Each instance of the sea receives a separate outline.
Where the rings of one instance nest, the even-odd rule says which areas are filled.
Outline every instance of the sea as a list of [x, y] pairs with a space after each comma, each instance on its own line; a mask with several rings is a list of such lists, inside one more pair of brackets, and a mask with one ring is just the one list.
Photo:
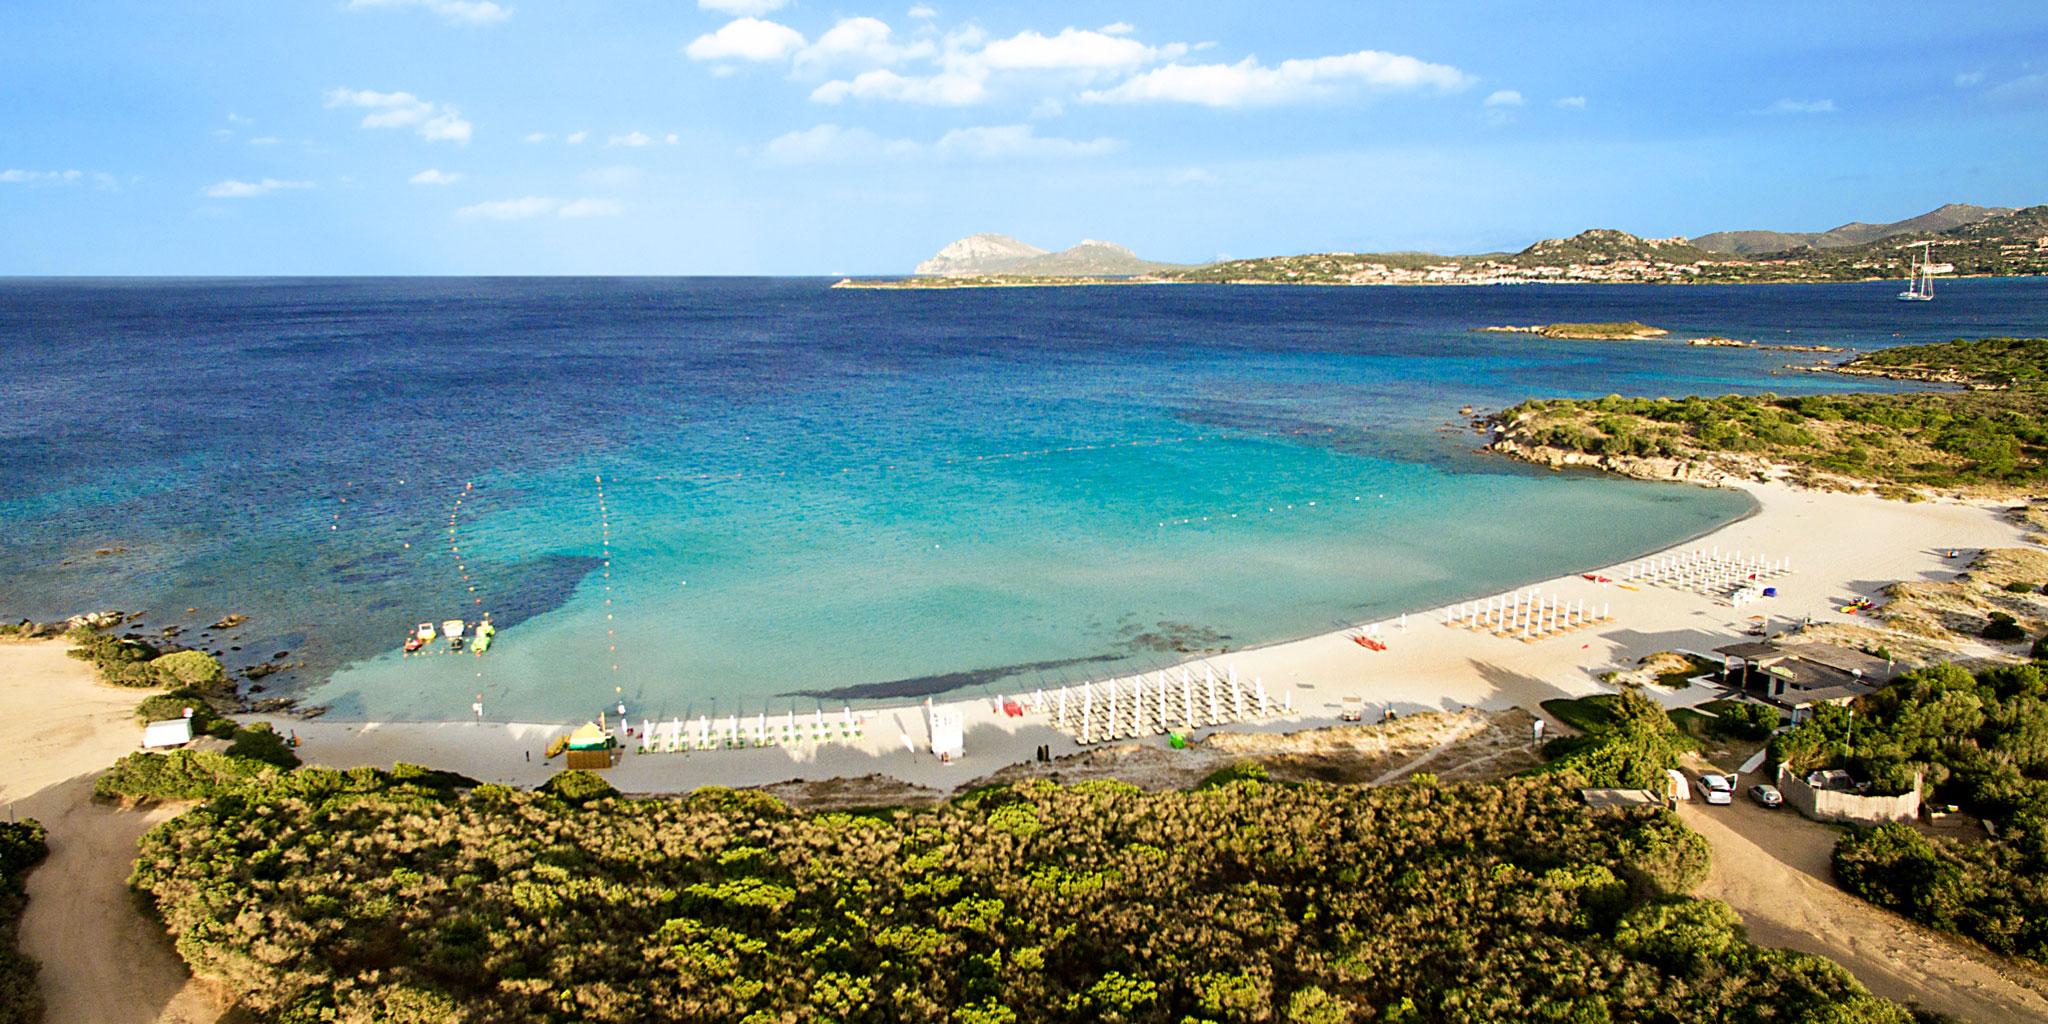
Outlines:
[[[1180, 286], [921, 290], [834, 289], [823, 279], [466, 279], [0, 280], [0, 615], [40, 619], [118, 608], [133, 636], [219, 652], [257, 698], [290, 698], [347, 719], [465, 719], [568, 721], [625, 699], [640, 713], [694, 715], [1009, 693], [1126, 673], [1428, 609], [1669, 546], [1750, 512], [1741, 493], [1543, 471], [1478, 452], [1470, 416], [1530, 397], [1867, 390], [1910, 386], [1786, 370], [1806, 353], [1687, 346], [1693, 336], [1868, 348], [2048, 330], [2048, 280], [1945, 281], [1936, 303], [1897, 303], [1895, 283], [1741, 287], [1573, 286], [1370, 288]], [[1474, 332], [1483, 325], [1628, 319], [1669, 327], [1671, 340], [1613, 344]], [[499, 628], [489, 653], [401, 650], [417, 624], [488, 618]]]

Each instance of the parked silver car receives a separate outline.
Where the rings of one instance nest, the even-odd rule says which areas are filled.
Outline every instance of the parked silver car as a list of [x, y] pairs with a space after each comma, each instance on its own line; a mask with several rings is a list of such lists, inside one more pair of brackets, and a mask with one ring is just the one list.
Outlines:
[[1759, 805], [1768, 808], [1777, 808], [1782, 806], [1783, 800], [1782, 793], [1773, 785], [1760, 783], [1751, 787], [1748, 791], [1750, 798]]
[[1727, 776], [1715, 773], [1704, 773], [1699, 776], [1699, 783], [1705, 802], [1711, 805], [1727, 805], [1732, 803], [1734, 785], [1732, 780]]

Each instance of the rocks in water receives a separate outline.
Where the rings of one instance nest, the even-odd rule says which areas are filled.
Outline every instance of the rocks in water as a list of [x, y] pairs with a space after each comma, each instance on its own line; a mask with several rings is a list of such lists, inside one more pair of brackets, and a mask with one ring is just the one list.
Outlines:
[[249, 621], [249, 616], [239, 613], [234, 613], [224, 617], [208, 628], [215, 630], [225, 630], [234, 628]]
[[285, 666], [274, 662], [265, 662], [253, 665], [243, 670], [243, 675], [247, 678], [253, 680], [262, 678], [282, 670]]
[[127, 549], [124, 547], [114, 546], [116, 547], [106, 547], [95, 549], [93, 553], [95, 556], [104, 557], [125, 554]]
[[122, 611], [110, 610], [74, 615], [64, 621], [66, 629], [86, 628], [95, 630], [108, 628], [122, 623], [126, 617]]
[[277, 651], [272, 657], [272, 661], [281, 661], [289, 656], [289, 651]]
[[167, 638], [174, 637], [181, 633], [183, 627], [176, 625], [170, 625], [161, 628], [161, 635]]

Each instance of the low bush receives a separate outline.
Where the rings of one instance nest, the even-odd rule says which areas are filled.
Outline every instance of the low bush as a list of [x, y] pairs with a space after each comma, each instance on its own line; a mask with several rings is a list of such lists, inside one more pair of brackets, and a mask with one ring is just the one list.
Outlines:
[[204, 799], [233, 791], [252, 781], [279, 771], [275, 765], [250, 758], [210, 751], [179, 750], [163, 754], [142, 752], [127, 755], [101, 775], [95, 782], [94, 795], [105, 798], [176, 800]]
[[183, 717], [187, 709], [191, 710], [192, 727], [195, 735], [209, 735], [224, 739], [232, 739], [236, 727], [233, 721], [219, 715], [201, 693], [194, 689], [181, 687], [168, 693], [148, 697], [138, 705], [135, 714], [137, 720], [143, 722], [161, 721]]
[[552, 794], [567, 803], [578, 806], [591, 801], [617, 796], [618, 792], [607, 780], [593, 771], [570, 769], [557, 773], [541, 787], [541, 791]]
[[232, 743], [226, 753], [230, 756], [259, 761], [287, 769], [297, 767], [301, 762], [284, 737], [278, 735], [269, 723], [260, 722], [234, 730]]
[[2026, 635], [2013, 616], [2002, 612], [1991, 612], [1988, 618], [1988, 623], [1980, 635], [1985, 639], [2000, 642], [2010, 642], [2026, 640]]
[[2003, 588], [2007, 593], [2024, 594], [2036, 593], [2039, 588], [2033, 584], [2023, 581], [2014, 581], [2006, 584]]
[[0, 823], [0, 1024], [37, 1024], [43, 1019], [43, 1002], [36, 982], [37, 966], [34, 960], [20, 952], [18, 944], [19, 919], [26, 906], [25, 875], [47, 856], [45, 829], [35, 820]]

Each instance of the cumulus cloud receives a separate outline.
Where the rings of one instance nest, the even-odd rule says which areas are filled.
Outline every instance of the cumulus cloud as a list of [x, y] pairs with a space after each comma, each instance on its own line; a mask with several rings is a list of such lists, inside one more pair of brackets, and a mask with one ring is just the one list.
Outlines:
[[1828, 114], [1835, 113], [1837, 108], [1832, 99], [1805, 100], [1789, 98], [1781, 98], [1761, 112], [1775, 115], [1798, 114]]
[[816, 40], [796, 53], [795, 64], [799, 70], [814, 70], [837, 66], [871, 67], [893, 65], [909, 59], [928, 57], [938, 52], [931, 40], [917, 40], [907, 44], [898, 44], [889, 25], [873, 17], [853, 17], [840, 20]]
[[565, 142], [571, 145], [580, 145], [588, 138], [588, 131], [579, 130], [570, 134], [565, 137]]
[[1096, 31], [1066, 28], [1054, 36], [1049, 37], [1035, 31], [1025, 31], [1011, 37], [990, 42], [979, 52], [978, 59], [989, 67], [1000, 70], [1104, 70], [1125, 69], [1180, 57], [1189, 50], [1183, 43], [1154, 48], [1122, 34], [1132, 30], [1131, 26], [1119, 24], [1107, 27], [1124, 32]]
[[1558, 108], [1582, 110], [1587, 107], [1587, 98], [1583, 96], [1567, 96], [1556, 99], [1555, 104]]
[[2021, 76], [1989, 89], [1987, 94], [1995, 99], [2002, 100], [2027, 100], [2048, 96], [2048, 74], [2035, 73]]
[[1473, 77], [1452, 66], [1381, 51], [1365, 50], [1336, 56], [1288, 60], [1269, 68], [1250, 56], [1235, 64], [1188, 65], [1175, 63], [1137, 74], [1111, 89], [1083, 92], [1083, 101], [1101, 103], [1181, 102], [1217, 107], [1267, 106], [1324, 99], [1339, 94], [1344, 88], [1360, 86], [1389, 91], [1455, 91], [1472, 85]]
[[607, 142], [607, 146], [637, 148], [652, 144], [655, 140], [643, 132], [636, 130], [626, 134], [611, 136]]
[[1524, 105], [1526, 99], [1519, 91], [1505, 89], [1492, 92], [1483, 100], [1483, 106], [1490, 107], [1519, 107]]
[[936, 9], [928, 5], [920, 3], [913, 6], [907, 11], [907, 16], [914, 19], [927, 20], [937, 17], [938, 13]]
[[423, 100], [410, 92], [383, 92], [334, 88], [327, 93], [326, 104], [327, 108], [359, 108], [369, 111], [361, 119], [360, 126], [366, 128], [409, 127], [426, 141], [452, 141], [465, 145], [472, 137], [473, 125], [462, 118], [456, 108]]
[[729, 15], [742, 16], [757, 16], [772, 12], [785, 6], [788, 0], [698, 0], [698, 9], [715, 11]]
[[835, 105], [849, 98], [867, 100], [887, 100], [941, 106], [964, 106], [979, 102], [987, 96], [986, 72], [975, 66], [925, 76], [905, 76], [887, 69], [878, 69], [862, 73], [849, 80], [835, 80], [820, 84], [809, 96], [814, 101]]
[[309, 181], [294, 181], [265, 178], [252, 182], [232, 179], [221, 181], [205, 189], [204, 194], [210, 198], [252, 198], [270, 194], [278, 191], [311, 189], [315, 184]]
[[1114, 152], [1124, 144], [1119, 140], [1107, 138], [1084, 140], [1038, 136], [1030, 125], [980, 126], [950, 130], [932, 142], [884, 138], [862, 128], [849, 128], [827, 123], [802, 131], [794, 131], [775, 138], [763, 147], [762, 156], [773, 163], [793, 164], [864, 162], [900, 159], [985, 160], [1037, 160], [1082, 158]]
[[550, 137], [546, 132], [532, 132], [523, 137], [523, 141], [528, 144], [533, 144], [542, 143], [548, 141]]
[[429, 168], [416, 174], [409, 179], [411, 184], [418, 185], [444, 186], [453, 184], [461, 180], [463, 176], [460, 172], [445, 172], [437, 169]]
[[742, 17], [734, 20], [714, 32], [699, 36], [685, 47], [684, 53], [693, 60], [708, 61], [733, 59], [760, 62], [778, 60], [792, 55], [805, 47], [805, 40], [802, 34], [787, 26], [753, 17]]
[[346, 6], [350, 9], [391, 8], [414, 8], [426, 10], [453, 24], [466, 25], [486, 25], [501, 22], [509, 18], [513, 11], [489, 0], [349, 0]]
[[583, 198], [565, 202], [552, 197], [528, 196], [518, 198], [483, 202], [459, 208], [455, 214], [461, 218], [506, 221], [528, 220], [550, 216], [565, 219], [578, 219], [603, 216], [614, 216], [623, 212], [623, 206], [612, 200]]

